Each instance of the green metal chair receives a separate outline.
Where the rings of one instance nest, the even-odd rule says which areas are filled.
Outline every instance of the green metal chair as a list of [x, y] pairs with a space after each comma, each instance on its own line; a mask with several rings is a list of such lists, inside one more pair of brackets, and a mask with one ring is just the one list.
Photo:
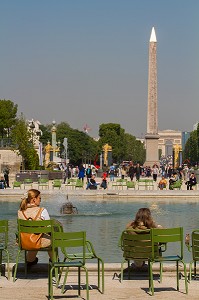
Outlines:
[[62, 184], [61, 180], [57, 179], [54, 179], [52, 185], [53, 190], [55, 188], [59, 188], [60, 189], [61, 188], [61, 184]]
[[142, 185], [145, 189], [146, 190], [151, 188], [154, 189], [154, 183], [153, 179], [139, 179], [138, 184], [138, 191]]
[[194, 279], [196, 279], [196, 265], [198, 261], [199, 263], [199, 230], [193, 230], [191, 236], [191, 246], [190, 244], [185, 242], [186, 246], [187, 246], [189, 251], [192, 252], [192, 260], [190, 261], [189, 268], [189, 279], [191, 282], [192, 276], [192, 266], [194, 263]]
[[20, 188], [21, 190], [21, 187], [22, 183], [18, 181], [14, 181], [13, 184], [13, 189], [16, 188]]
[[[50, 300], [54, 299], [53, 298], [53, 272], [58, 270], [59, 274], [59, 279], [56, 285], [57, 287], [61, 278], [62, 273], [66, 267], [66, 269], [62, 287], [62, 294], [64, 291], [68, 273], [70, 268], [78, 268], [78, 296], [80, 296], [81, 285], [80, 278], [81, 273], [81, 269], [84, 269], [86, 274], [86, 299], [89, 300], [89, 290], [88, 275], [88, 271], [85, 266], [86, 254], [86, 232], [52, 232], [52, 241], [53, 261], [49, 263], [48, 287], [48, 296]], [[65, 258], [71, 247], [73, 252], [75, 247], [82, 255], [81, 259], [75, 259], [70, 261], [64, 259], [62, 262], [59, 258], [59, 262], [57, 259], [57, 249], [62, 252]]]
[[0, 220], [0, 275], [1, 277], [2, 269], [2, 262], [3, 256], [2, 258], [3, 250], [6, 254], [7, 258], [7, 267], [8, 279], [10, 279], [9, 259], [9, 253], [7, 248], [8, 244], [8, 220]]
[[34, 180], [30, 179], [26, 178], [28, 179], [24, 179], [24, 190], [26, 187], [31, 188], [32, 188], [33, 182], [33, 181]]
[[46, 188], [48, 189], [49, 187], [49, 180], [45, 178], [40, 178], [38, 181], [38, 188], [43, 188], [41, 189]]
[[[152, 257], [152, 245], [151, 230], [149, 229], [147, 230], [126, 230], [122, 232], [120, 243], [121, 248], [123, 252], [123, 258], [124, 258], [121, 264], [121, 283], [123, 280], [123, 275], [124, 263], [127, 262], [128, 264], [128, 279], [130, 279], [130, 265], [131, 261], [135, 260], [138, 261], [148, 261], [148, 268], [150, 268], [150, 260]], [[149, 276], [149, 292], [151, 289], [151, 281]], [[158, 251], [158, 246], [156, 245], [155, 249], [157, 253]], [[149, 273], [150, 275], [150, 271], [149, 269]]]
[[75, 184], [75, 189], [78, 188], [84, 188], [84, 184], [82, 180], [81, 179], [77, 179], [77, 180]]
[[[181, 227], [177, 228], [169, 228], [165, 229], [153, 228], [151, 229], [152, 247], [152, 256], [149, 262], [150, 264], [150, 273], [151, 289], [152, 295], [154, 295], [153, 274], [152, 270], [153, 264], [153, 263], [158, 262], [162, 263], [161, 264], [161, 268], [163, 262], [176, 262], [176, 266], [177, 288], [178, 292], [179, 290], [179, 263], [180, 261], [183, 265], [184, 271], [185, 289], [187, 294], [188, 292], [187, 276], [186, 269], [186, 265], [183, 260], [183, 229], [184, 228]], [[161, 245], [162, 244], [166, 244], [166, 250], [162, 256], [162, 251], [159, 255], [156, 250], [157, 244]], [[161, 269], [160, 276], [160, 283], [162, 280], [162, 271]], [[172, 254], [167, 255], [167, 250], [171, 251]], [[173, 247], [175, 243], [175, 247], [170, 248], [171, 244]]]
[[127, 181], [126, 183], [127, 189], [129, 189], [133, 188], [135, 191], [136, 183], [132, 181]]
[[[19, 260], [21, 252], [21, 251], [25, 251], [25, 278], [27, 278], [27, 267], [26, 252], [32, 250], [28, 250], [22, 247], [21, 241], [21, 237], [20, 233], [24, 232], [29, 233], [41, 234], [39, 233], [48, 234], [52, 234], [52, 231], [56, 230], [58, 231], [62, 231], [62, 227], [60, 225], [57, 221], [52, 219], [50, 220], [38, 220], [34, 221], [30, 220], [25, 220], [19, 219], [17, 220], [18, 226], [17, 238], [18, 246], [18, 250], [17, 255], [15, 268], [14, 270], [13, 281], [15, 281], [18, 267]], [[37, 250], [33, 249], [32, 251], [50, 251], [52, 248], [51, 247], [41, 248]]]
[[[101, 287], [101, 293], [104, 293], [104, 262], [96, 253], [92, 243], [88, 240], [86, 240], [86, 248], [85, 257], [86, 261], [88, 258], [89, 260], [93, 259], [97, 259], [98, 269], [98, 288], [100, 291], [100, 285]], [[64, 259], [65, 261], [68, 260], [70, 261], [83, 258], [83, 253], [68, 253], [66, 248], [65, 252], [65, 256], [66, 255]], [[101, 276], [102, 278], [102, 285], [101, 282]]]

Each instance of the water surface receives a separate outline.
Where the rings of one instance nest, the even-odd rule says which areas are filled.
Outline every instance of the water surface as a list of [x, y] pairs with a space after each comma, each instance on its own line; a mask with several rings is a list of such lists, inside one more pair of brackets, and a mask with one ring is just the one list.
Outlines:
[[[184, 234], [189, 233], [194, 229], [199, 228], [199, 205], [195, 200], [187, 202], [184, 200], [175, 202], [174, 200], [160, 199], [162, 200], [152, 202], [144, 201], [124, 199], [111, 199], [101, 200], [91, 199], [87, 200], [74, 197], [69, 199], [77, 208], [79, 213], [76, 215], [61, 215], [60, 210], [61, 206], [67, 201], [66, 196], [60, 193], [61, 194], [46, 196], [42, 196], [42, 201], [41, 206], [46, 207], [52, 219], [55, 218], [62, 223], [65, 231], [80, 231], [85, 230], [87, 233], [87, 239], [91, 240], [98, 254], [103, 258], [105, 262], [121, 262], [122, 258], [122, 253], [118, 245], [118, 241], [122, 231], [128, 222], [133, 219], [138, 209], [142, 207], [146, 207], [150, 208], [154, 219], [156, 222], [164, 227], [176, 227], [183, 226], [184, 230]], [[16, 220], [18, 207], [20, 202], [12, 202], [3, 200], [5, 201], [0, 201], [0, 218], [9, 220], [9, 227], [10, 231], [9, 238], [9, 246], [11, 254], [11, 261], [15, 261], [17, 247], [15, 244]], [[190, 255], [185, 247], [184, 251], [185, 261], [190, 261]], [[38, 253], [38, 255], [42, 261], [42, 259], [47, 260], [45, 253]]]

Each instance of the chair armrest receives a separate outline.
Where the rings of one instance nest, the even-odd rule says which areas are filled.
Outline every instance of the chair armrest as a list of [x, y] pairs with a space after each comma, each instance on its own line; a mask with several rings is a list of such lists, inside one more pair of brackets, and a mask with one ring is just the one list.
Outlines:
[[90, 253], [94, 253], [92, 254], [97, 257], [96, 253], [95, 252], [94, 248], [92, 244], [89, 240], [86, 240], [86, 245], [87, 249]]

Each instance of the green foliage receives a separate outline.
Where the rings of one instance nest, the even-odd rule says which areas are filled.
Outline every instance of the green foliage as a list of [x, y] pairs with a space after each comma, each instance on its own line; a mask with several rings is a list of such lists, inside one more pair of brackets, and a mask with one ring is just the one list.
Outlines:
[[138, 162], [141, 164], [143, 164], [145, 160], [145, 152], [144, 145], [139, 141], [137, 141], [135, 136], [131, 135], [132, 134], [125, 133], [125, 139], [124, 143], [125, 147], [125, 155], [122, 160], [129, 160], [134, 162]]
[[51, 141], [51, 127], [53, 126], [48, 125], [44, 126], [46, 125], [41, 125], [39, 126], [41, 131], [42, 131], [42, 134], [40, 138], [40, 142], [45, 145], [46, 145], [48, 141]]
[[103, 146], [104, 145], [108, 143], [111, 147], [112, 145], [112, 154], [113, 162], [120, 162], [123, 158], [125, 154], [125, 145], [124, 131], [119, 124], [109, 123], [105, 124], [101, 124], [99, 130], [99, 134], [100, 138], [99, 141], [99, 146], [101, 150]]
[[10, 130], [11, 128], [15, 123], [16, 122], [17, 108], [19, 107], [10, 100], [7, 100], [3, 99], [5, 100], [0, 100], [0, 130], [2, 138], [6, 132], [9, 137]]
[[99, 143], [99, 148], [102, 149], [103, 145], [107, 144], [108, 143], [111, 147], [112, 145], [112, 152], [113, 162], [118, 163], [122, 162], [124, 160], [131, 160], [135, 162], [137, 162], [144, 163], [145, 159], [145, 151], [144, 146], [141, 142], [136, 140], [135, 136], [132, 135], [124, 132], [126, 131], [118, 124], [110, 123], [106, 123], [108, 124], [101, 124], [99, 130], [99, 134], [100, 138]]
[[[60, 152], [63, 153], [64, 149], [63, 142], [65, 137], [66, 139], [67, 137], [68, 144], [67, 155], [70, 160], [70, 164], [78, 165], [83, 162], [81, 161], [85, 162], [85, 158], [88, 162], [88, 159], [93, 162], [98, 151], [98, 143], [91, 137], [85, 133], [76, 129], [72, 129], [69, 124], [65, 122], [61, 122], [61, 123], [56, 125], [57, 130], [56, 132], [56, 136], [57, 142], [60, 142]], [[48, 140], [49, 141], [51, 142], [51, 131], [52, 125], [47, 125], [45, 126], [43, 125], [39, 127], [42, 131], [42, 135], [40, 139], [40, 140], [43, 144], [43, 146], [47, 145]]]
[[183, 160], [189, 159], [188, 160], [193, 164], [199, 161], [199, 157], [198, 137], [198, 130], [195, 130], [190, 133], [190, 136], [186, 143], [183, 155]]
[[30, 142], [31, 138], [31, 134], [29, 130], [28, 129], [28, 124], [25, 119], [23, 115], [21, 115], [16, 121], [16, 123], [12, 129], [11, 134], [12, 141], [15, 146], [15, 148], [14, 149], [18, 151], [18, 153], [22, 156], [23, 160], [23, 168], [25, 169], [34, 170], [32, 169], [37, 169], [39, 164], [39, 159], [36, 151], [33, 147], [32, 143]]

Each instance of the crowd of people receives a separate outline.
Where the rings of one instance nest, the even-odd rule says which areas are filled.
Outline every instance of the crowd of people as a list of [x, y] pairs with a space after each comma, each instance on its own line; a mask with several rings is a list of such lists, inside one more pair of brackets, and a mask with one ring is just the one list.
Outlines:
[[151, 178], [155, 182], [157, 182], [158, 189], [162, 190], [168, 186], [172, 191], [173, 187], [173, 184], [178, 181], [184, 181], [187, 187], [187, 190], [192, 190], [194, 185], [198, 184], [193, 170], [186, 165], [183, 166], [176, 169], [173, 169], [172, 165], [164, 166], [166, 165], [159, 165], [155, 163], [152, 167], [150, 166], [143, 166], [138, 163], [136, 164], [129, 162], [128, 164], [124, 163], [120, 165], [113, 164], [108, 167], [104, 167], [104, 171], [102, 176], [100, 175], [102, 179], [100, 183], [96, 181], [98, 169], [88, 164], [86, 168], [82, 163], [80, 166], [73, 167], [69, 165], [63, 167], [64, 175], [64, 182], [72, 177], [76, 177], [83, 181], [86, 180], [87, 182], [87, 189], [97, 189], [97, 185], [98, 186], [105, 189], [107, 188], [107, 178], [109, 178], [109, 181], [112, 182], [116, 179], [121, 178], [121, 179], [130, 178], [127, 180], [134, 181], [138, 181], [142, 178]]

